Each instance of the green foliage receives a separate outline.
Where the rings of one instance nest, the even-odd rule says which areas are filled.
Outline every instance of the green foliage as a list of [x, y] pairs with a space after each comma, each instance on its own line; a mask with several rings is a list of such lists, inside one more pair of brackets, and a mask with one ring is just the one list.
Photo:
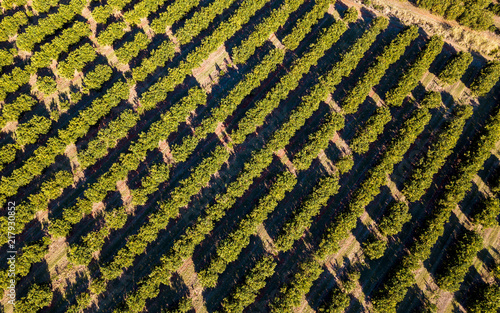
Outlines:
[[271, 256], [265, 256], [257, 262], [254, 267], [247, 272], [242, 283], [239, 284], [230, 295], [222, 301], [223, 312], [239, 313], [243, 312], [245, 308], [254, 302], [260, 290], [265, 286], [267, 277], [273, 276], [276, 263]]
[[[287, 35], [283, 38], [282, 42], [287, 49], [294, 50], [298, 47], [300, 43], [310, 32], [312, 28], [317, 22], [320, 19], [324, 16], [329, 4], [328, 0], [319, 0], [315, 2], [314, 7], [304, 15], [301, 19], [297, 21], [292, 31]], [[345, 19], [343, 20], [348, 23]]]
[[180, 44], [184, 44], [188, 43], [203, 30], [207, 28], [215, 17], [220, 14], [232, 4], [236, 0], [215, 0], [205, 7], [202, 7], [200, 10], [196, 11], [192, 17], [185, 21], [184, 25], [175, 33], [176, 38], [179, 40]]
[[171, 41], [164, 41], [152, 52], [149, 58], [145, 58], [141, 61], [141, 65], [133, 68], [132, 71], [132, 76], [135, 81], [143, 81], [150, 74], [154, 72], [156, 68], [165, 66], [166, 62], [172, 59], [175, 54], [174, 45]]
[[21, 86], [29, 82], [30, 75], [27, 71], [19, 67], [15, 67], [10, 74], [5, 74], [0, 77], [0, 101], [4, 101], [6, 97], [8, 92], [14, 92]]
[[432, 36], [422, 51], [418, 55], [416, 60], [407, 70], [398, 81], [397, 85], [386, 93], [386, 103], [393, 106], [400, 106], [406, 97], [417, 85], [419, 81], [430, 66], [433, 61], [440, 52], [443, 46], [443, 39], [437, 36]]
[[17, 53], [18, 52], [14, 50], [16, 49], [9, 50], [1, 49], [0, 52], [0, 72], [2, 68], [2, 67], [10, 65], [14, 63], [14, 58]]
[[19, 11], [11, 15], [5, 16], [0, 23], [0, 41], [7, 41], [11, 37], [15, 35], [20, 27], [28, 23], [28, 19], [24, 11]]
[[54, 162], [56, 156], [64, 153], [67, 145], [74, 142], [79, 138], [86, 134], [91, 126], [96, 124], [102, 116], [108, 114], [111, 109], [120, 103], [121, 100], [128, 98], [129, 89], [127, 85], [121, 82], [116, 82], [103, 96], [96, 99], [86, 108], [80, 111], [78, 115], [70, 120], [66, 128], [59, 130], [58, 137], [53, 137], [48, 140], [45, 146], [38, 147], [34, 152], [24, 163], [21, 167], [17, 168], [8, 176], [3, 176], [1, 180], [0, 189], [0, 194], [7, 196], [14, 195], [20, 187], [26, 185], [35, 177], [41, 174], [43, 170]]
[[425, 193], [427, 189], [431, 186], [434, 176], [444, 164], [449, 155], [451, 154], [463, 130], [466, 121], [473, 113], [472, 107], [468, 106], [456, 106], [453, 112], [453, 116], [449, 121], [442, 132], [438, 136], [436, 142], [432, 144], [428, 151], [422, 159], [420, 159], [411, 176], [405, 183], [402, 192], [410, 202], [418, 201]]
[[461, 235], [455, 244], [449, 248], [445, 258], [436, 273], [436, 284], [442, 289], [453, 292], [457, 291], [462, 283], [467, 272], [472, 264], [473, 260], [477, 253], [483, 247], [483, 242], [482, 238], [477, 232], [467, 231], [462, 235]]
[[497, 217], [500, 213], [500, 202], [497, 198], [493, 197], [488, 198], [483, 200], [479, 208], [479, 211], [475, 212], [473, 216], [475, 222], [479, 223], [485, 227], [494, 227], [498, 225]]
[[115, 51], [115, 53], [119, 61], [124, 64], [128, 64], [132, 59], [138, 55], [140, 51], [146, 49], [150, 41], [147, 35], [142, 32], [138, 32], [135, 36], [133, 41], [125, 43], [124, 45]]
[[43, 13], [49, 11], [50, 8], [58, 5], [59, 0], [33, 0], [32, 2], [32, 6], [34, 10], [38, 11], [39, 13]]
[[19, 7], [27, 4], [27, 0], [5, 0], [3, 1], [2, 1], [1, 5], [4, 9], [9, 10], [13, 8], [13, 6], [15, 6]]
[[90, 44], [87, 43], [82, 46], [68, 54], [67, 58], [63, 61], [58, 64], [58, 71], [60, 75], [66, 78], [71, 79], [73, 78], [75, 71], [81, 71], [86, 64], [93, 61], [96, 57], [96, 53], [94, 49]]
[[486, 30], [493, 23], [491, 12], [488, 12], [486, 8], [492, 2], [489, 0], [467, 1], [448, 1], [426, 0], [418, 0], [417, 5], [426, 8], [437, 14], [444, 16], [448, 19], [456, 20], [461, 24], [475, 29]]
[[16, 42], [17, 45], [21, 50], [30, 51], [34, 48], [35, 44], [42, 42], [46, 37], [52, 35], [59, 29], [74, 18], [77, 13], [78, 15], [86, 4], [86, 0], [71, 0], [68, 5], [61, 4], [57, 13], [51, 14], [44, 18], [38, 21], [38, 24], [28, 26], [23, 33], [18, 36]]
[[80, 41], [81, 38], [89, 36], [91, 32], [87, 23], [78, 21], [73, 23], [71, 27], [64, 29], [60, 35], [49, 42], [41, 46], [40, 51], [35, 52], [30, 59], [31, 63], [29, 68], [30, 72], [36, 73], [37, 69], [50, 66], [52, 60], [57, 60], [60, 53], [67, 52], [70, 46]]
[[381, 258], [384, 254], [387, 247], [387, 242], [376, 237], [377, 236], [371, 235], [363, 244], [363, 251], [367, 258], [371, 260], [375, 260]]
[[89, 142], [87, 147], [79, 151], [78, 157], [81, 167], [84, 169], [95, 163], [99, 159], [107, 155], [109, 149], [116, 147], [118, 140], [126, 136], [131, 128], [135, 126], [139, 119], [139, 116], [129, 109], [123, 111], [117, 119], [110, 122], [107, 127], [101, 128], [95, 137]]
[[421, 107], [431, 109], [441, 107], [442, 103], [442, 99], [440, 93], [436, 91], [427, 91], [423, 99], [420, 104]]
[[298, 272], [292, 277], [291, 282], [281, 289], [279, 296], [270, 304], [271, 312], [291, 312], [293, 308], [295, 308], [299, 306], [302, 300], [303, 295], [309, 291], [314, 281], [318, 279], [323, 270], [322, 266], [314, 259], [311, 258], [301, 263], [300, 263]]
[[377, 108], [374, 114], [370, 117], [362, 128], [358, 129], [350, 144], [352, 151], [359, 154], [362, 154], [368, 151], [371, 143], [375, 142], [384, 129], [386, 124], [392, 120], [392, 116], [389, 108], [385, 106]]
[[119, 22], [115, 22], [109, 25], [106, 29], [99, 33], [98, 37], [97, 38], [97, 42], [102, 46], [111, 46], [114, 42], [115, 41], [121, 38], [122, 38], [125, 33], [125, 28], [126, 30], [127, 26], [124, 22], [120, 21]]
[[17, 146], [16, 144], [9, 144], [2, 146], [0, 149], [0, 168], [4, 167], [2, 165], [10, 163], [14, 161], [15, 159], [16, 154]]
[[500, 61], [490, 61], [486, 66], [482, 68], [480, 73], [474, 80], [470, 87], [473, 94], [477, 96], [485, 96], [495, 85], [498, 81], [500, 77]]
[[93, 18], [97, 23], [102, 24], [106, 24], [108, 17], [113, 13], [113, 9], [114, 8], [109, 5], [105, 5], [103, 6], [99, 6], [95, 8], [91, 11], [91, 14]]
[[7, 122], [16, 121], [18, 120], [22, 113], [29, 111], [36, 103], [35, 99], [27, 95], [22, 94], [16, 98], [13, 102], [7, 103], [4, 104], [1, 112], [2, 114], [0, 118], [0, 127], [4, 127]]
[[500, 307], [500, 286], [496, 284], [491, 285], [484, 285], [479, 287], [473, 294], [468, 302], [466, 307], [468, 312], [473, 313], [481, 313], [496, 312]]
[[[151, 24], [151, 28], [157, 33], [164, 33], [167, 26], [172, 26], [176, 22], [182, 19], [191, 9], [195, 7], [199, 4], [199, 0], [184, 0], [180, 1], [176, 1], [172, 3], [166, 8], [164, 12], [160, 13], [159, 17], [154, 20]], [[129, 18], [130, 21], [134, 19]]]
[[46, 96], [50, 95], [56, 92], [57, 90], [57, 86], [56, 81], [52, 78], [48, 76], [44, 76], [39, 78], [38, 77], [36, 84], [37, 89], [41, 92]]
[[143, 205], [146, 203], [148, 196], [158, 189], [158, 186], [162, 183], [168, 180], [170, 171], [170, 165], [163, 163], [159, 164], [155, 164], [151, 166], [149, 175], [143, 178], [142, 181], [141, 187], [136, 189], [132, 190], [132, 197], [133, 195], [132, 204], [135, 205]]
[[300, 151], [295, 154], [293, 161], [294, 166], [299, 170], [308, 169], [312, 162], [317, 156], [320, 151], [327, 148], [331, 139], [333, 138], [336, 132], [344, 127], [344, 119], [341, 114], [331, 113], [325, 117], [325, 121], [318, 130], [310, 135], [306, 144]]
[[439, 75], [439, 79], [448, 84], [452, 84], [459, 80], [463, 75], [473, 60], [473, 58], [471, 54], [467, 52], [461, 51], [449, 60]]
[[27, 295], [16, 302], [15, 308], [15, 312], [35, 312], [49, 305], [52, 301], [53, 294], [51, 289], [49, 285], [45, 285], [33, 284], [30, 289]]
[[298, 9], [305, 0], [285, 0], [282, 6], [273, 10], [268, 17], [264, 18], [262, 22], [258, 24], [248, 38], [244, 39], [239, 46], [234, 48], [232, 56], [233, 61], [238, 64], [243, 64], [253, 55], [256, 49], [264, 44], [268, 39], [271, 33], [275, 32], [284, 25], [291, 13]]
[[343, 313], [348, 307], [350, 303], [350, 299], [349, 295], [344, 292], [339, 288], [338, 287], [334, 287], [330, 300], [327, 303], [325, 307], [320, 309], [320, 312], [331, 313]]
[[399, 131], [398, 135], [393, 139], [375, 167], [370, 169], [367, 176], [359, 188], [355, 192], [350, 202], [347, 210], [339, 214], [328, 228], [323, 237], [316, 255], [319, 259], [323, 259], [327, 256], [335, 252], [339, 249], [339, 242], [347, 237], [351, 230], [355, 228], [358, 219], [364, 211], [364, 209], [375, 197], [380, 191], [380, 187], [386, 184], [386, 176], [392, 172], [395, 164], [399, 163], [402, 159], [404, 155], [423, 130], [426, 125], [429, 121], [431, 116], [427, 109], [417, 109], [408, 120], [406, 120], [403, 126]]
[[[85, 93], [89, 93], [91, 89], [92, 90], [99, 90], [104, 82], [108, 81], [111, 78], [113, 71], [110, 66], [104, 64], [100, 64], [95, 67], [93, 71], [87, 72], [83, 80], [83, 85], [86, 86], [82, 89]], [[73, 101], [77, 102], [78, 100], [72, 98]]]
[[24, 146], [28, 144], [32, 144], [36, 142], [39, 136], [45, 134], [50, 130], [52, 122], [49, 118], [44, 117], [35, 115], [27, 122], [19, 125], [15, 132], [16, 141], [20, 146]]
[[354, 6], [350, 6], [344, 13], [344, 14], [343, 18], [344, 22], [349, 23], [355, 22], [358, 18], [358, 13], [357, 9]]
[[404, 224], [410, 220], [411, 216], [408, 211], [409, 209], [408, 205], [404, 202], [394, 201], [389, 205], [381, 219], [379, 223], [379, 229], [384, 236], [391, 236], [395, 235], [400, 232]]
[[320, 213], [321, 208], [325, 206], [330, 198], [337, 193], [340, 187], [338, 183], [339, 178], [337, 174], [331, 176], [327, 176], [320, 179], [312, 191], [301, 204], [299, 208], [295, 211], [293, 216], [285, 223], [275, 240], [275, 245], [278, 250], [282, 251], [286, 251], [290, 250], [295, 242], [301, 238], [305, 230], [311, 226], [313, 218]]
[[351, 155], [345, 155], [337, 161], [335, 165], [341, 174], [344, 174], [349, 172], [352, 168], [354, 164], [353, 156]]
[[356, 112], [359, 105], [364, 102], [372, 87], [378, 84], [390, 65], [396, 62], [404, 53], [407, 47], [418, 35], [418, 27], [412, 26], [399, 33], [397, 36], [388, 46], [384, 47], [382, 54], [378, 56], [373, 64], [368, 69], [354, 87], [348, 92], [347, 96], [343, 99], [342, 106], [346, 113], [349, 114]]

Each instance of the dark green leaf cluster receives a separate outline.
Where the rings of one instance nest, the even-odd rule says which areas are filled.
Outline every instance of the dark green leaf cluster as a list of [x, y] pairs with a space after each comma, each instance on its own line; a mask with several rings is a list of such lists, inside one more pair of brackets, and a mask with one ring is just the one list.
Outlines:
[[441, 51], [444, 42], [439, 36], [433, 36], [419, 54], [416, 60], [406, 71], [401, 77], [398, 82], [397, 85], [386, 93], [386, 103], [393, 106], [400, 106], [408, 94], [415, 88], [422, 77], [436, 57]]
[[327, 303], [326, 307], [320, 309], [320, 312], [329, 313], [343, 313], [348, 308], [350, 303], [350, 299], [349, 295], [344, 292], [339, 288], [334, 286], [330, 300]]
[[454, 245], [449, 248], [444, 260], [437, 270], [436, 273], [436, 284], [442, 289], [452, 292], [456, 292], [459, 288], [464, 279], [464, 278], [470, 267], [474, 258], [482, 247], [483, 243], [482, 237], [478, 233], [471, 231], [467, 231], [459, 237]]
[[30, 289], [27, 295], [17, 301], [15, 308], [16, 312], [36, 312], [41, 309], [47, 306], [52, 302], [53, 294], [51, 289], [49, 285], [43, 285], [33, 284]]
[[271, 256], [265, 256], [257, 262], [254, 267], [247, 272], [242, 283], [239, 284], [230, 295], [222, 301], [223, 312], [234, 313], [239, 313], [243, 312], [245, 308], [254, 302], [260, 290], [265, 286], [267, 277], [273, 276], [276, 263]]
[[473, 94], [477, 96], [484, 96], [493, 88], [500, 78], [500, 61], [490, 61], [486, 66], [482, 68], [480, 73], [474, 80], [470, 87]]
[[468, 302], [466, 307], [468, 312], [473, 313], [480, 313], [497, 312], [500, 307], [500, 286], [496, 284], [489, 285], [485, 285], [481, 286], [474, 292], [472, 294]]
[[411, 216], [408, 211], [409, 211], [409, 207], [405, 202], [399, 201], [393, 201], [387, 208], [378, 225], [379, 229], [384, 236], [391, 236], [395, 235], [400, 232], [404, 224], [410, 220]]
[[463, 75], [473, 60], [473, 58], [471, 54], [467, 52], [461, 51], [456, 55], [449, 60], [439, 75], [439, 79], [448, 84], [452, 84], [459, 80]]
[[368, 237], [364, 243], [363, 241], [363, 252], [366, 256], [367, 258], [371, 260], [375, 260], [381, 258], [384, 254], [387, 247], [387, 242], [381, 239], [380, 239], [373, 235], [372, 235]]
[[344, 22], [349, 23], [355, 22], [358, 18], [358, 13], [357, 9], [353, 6], [351, 7], [349, 7], [344, 13], [344, 14], [343, 18]]

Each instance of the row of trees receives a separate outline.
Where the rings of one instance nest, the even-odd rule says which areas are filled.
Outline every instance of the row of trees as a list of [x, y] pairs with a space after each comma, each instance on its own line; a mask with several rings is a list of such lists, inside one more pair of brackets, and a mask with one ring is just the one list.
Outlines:
[[313, 219], [327, 203], [330, 198], [337, 193], [340, 187], [338, 172], [335, 173], [335, 174], [321, 178], [317, 183], [312, 191], [301, 204], [299, 208], [295, 210], [292, 217], [286, 221], [275, 239], [275, 247], [281, 251], [286, 251], [290, 250], [295, 242], [301, 238], [306, 229], [310, 227]]
[[96, 124], [100, 118], [108, 114], [111, 109], [119, 104], [124, 99], [128, 99], [129, 88], [124, 82], [116, 82], [108, 91], [105, 95], [94, 100], [90, 106], [80, 112], [78, 116], [72, 119], [64, 129], [60, 129], [57, 137], [51, 137], [45, 146], [38, 147], [30, 158], [28, 158], [22, 166], [16, 169], [8, 176], [2, 177], [0, 185], [1, 203], [6, 200], [4, 197], [15, 195], [19, 188], [26, 185], [35, 177], [41, 174], [43, 170], [54, 162], [56, 157], [64, 152], [67, 145], [73, 143], [79, 138], [85, 135], [91, 126]]
[[468, 302], [466, 307], [468, 312], [475, 313], [496, 312], [500, 307], [500, 286], [497, 284], [487, 285], [489, 284], [485, 284], [480, 286], [473, 292], [472, 291], [470, 299]]
[[443, 45], [443, 40], [435, 34], [427, 43], [423, 50], [418, 55], [416, 60], [401, 77], [398, 82], [397, 85], [387, 92], [385, 96], [387, 105], [400, 106], [408, 94], [415, 88], [422, 77], [436, 57], [441, 52]]
[[472, 55], [467, 52], [461, 51], [451, 58], [449, 60], [443, 69], [438, 76], [440, 80], [448, 84], [452, 84], [459, 80], [463, 75], [473, 60]]
[[286, 0], [280, 7], [273, 10], [268, 17], [264, 18], [255, 28], [253, 32], [245, 39], [241, 42], [239, 46], [234, 48], [232, 52], [232, 60], [237, 64], [243, 64], [253, 55], [256, 49], [264, 44], [269, 38], [270, 34], [277, 31], [279, 27], [282, 27], [288, 19], [289, 15], [300, 7], [304, 0]]
[[123, 37], [126, 32], [126, 30], [128, 27], [126, 23], [122, 21], [118, 21], [108, 25], [103, 31], [101, 31], [97, 37], [97, 41], [99, 45], [104, 46], [112, 46], [115, 41]]
[[35, 115], [27, 122], [19, 125], [15, 132], [15, 139], [18, 145], [23, 146], [35, 143], [38, 139], [40, 135], [47, 134], [51, 127], [52, 121], [48, 118], [41, 116]]
[[496, 197], [490, 196], [492, 197], [485, 198], [480, 204], [477, 210], [474, 212], [473, 217], [474, 221], [486, 227], [494, 227], [498, 225], [497, 217], [500, 213], [500, 202]]
[[251, 109], [246, 112], [244, 117], [239, 121], [237, 129], [231, 133], [231, 137], [235, 143], [239, 144], [243, 142], [248, 134], [254, 133], [258, 126], [262, 125], [267, 115], [277, 108], [282, 100], [286, 99], [289, 93], [293, 90], [297, 88], [301, 79], [304, 74], [308, 73], [311, 67], [317, 65], [318, 60], [322, 57], [327, 50], [337, 41], [347, 28], [343, 21], [337, 21], [324, 31], [314, 43], [311, 43], [310, 48], [303, 56], [293, 62], [291, 68], [267, 94], [265, 98], [257, 102]]
[[149, 195], [156, 191], [161, 183], [165, 182], [169, 179], [170, 175], [170, 165], [161, 162], [150, 167], [148, 176], [143, 177], [140, 187], [132, 190], [132, 203], [134, 206], [139, 205], [144, 205], [147, 200]]
[[[273, 152], [285, 147], [293, 136], [301, 127], [314, 111], [318, 109], [320, 103], [340, 81], [342, 76], [337, 79], [337, 75], [348, 75], [353, 68], [344, 69], [345, 65], [341, 64], [325, 76], [310, 94], [304, 97], [300, 107], [293, 111], [289, 119], [272, 137], [268, 144], [262, 149], [253, 153], [252, 157], [245, 165], [243, 170], [238, 176], [237, 180], [229, 185], [225, 194], [216, 196], [216, 203], [205, 210], [206, 214], [200, 217], [194, 225], [188, 228], [183, 236], [173, 244], [172, 249], [162, 259], [162, 264], [154, 269], [156, 276], [149, 276], [162, 281], [168, 280], [171, 272], [176, 270], [182, 264], [182, 260], [191, 256], [195, 248], [213, 228], [215, 223], [223, 217], [226, 211], [233, 206], [237, 198], [242, 196], [244, 192], [251, 184], [256, 177], [260, 176], [262, 172], [272, 161]], [[158, 291], [159, 284], [151, 287], [149, 294], [145, 294], [139, 289], [130, 296], [127, 301], [129, 308], [133, 306], [142, 309], [147, 298], [155, 297]], [[376, 19], [374, 23], [375, 27], [387, 26], [387, 19]], [[167, 273], [159, 273], [160, 269], [163, 271], [167, 270]], [[139, 298], [142, 303], [137, 303]]]
[[135, 81], [141, 81], [145, 80], [147, 76], [155, 71], [159, 67], [164, 67], [167, 61], [171, 60], [175, 54], [174, 45], [170, 40], [166, 40], [157, 47], [157, 48], [152, 51], [149, 57], [142, 60], [140, 65], [132, 69], [132, 76]]
[[140, 118], [133, 110], [129, 109], [122, 111], [118, 118], [112, 121], [105, 127], [100, 129], [97, 134], [88, 144], [86, 148], [80, 150], [77, 156], [81, 167], [84, 169], [94, 164], [99, 159], [107, 155], [109, 149], [116, 147], [119, 140], [125, 137], [128, 133], [136, 124]]
[[22, 94], [17, 97], [13, 102], [3, 104], [0, 119], [0, 127], [2, 128], [9, 122], [17, 121], [21, 115], [25, 112], [29, 111], [37, 102], [35, 99], [28, 95]]
[[391, 64], [395, 63], [404, 53], [406, 49], [414, 39], [416, 39], [418, 35], [418, 27], [412, 26], [399, 33], [397, 36], [389, 45], [385, 46], [382, 54], [377, 57], [375, 61], [367, 70], [353, 88], [348, 93], [342, 102], [342, 107], [348, 115], [357, 111], [359, 105], [364, 102], [370, 91], [373, 87], [378, 84]]
[[344, 127], [344, 119], [341, 114], [333, 113], [328, 113], [324, 122], [317, 131], [313, 133], [308, 137], [308, 141], [302, 149], [294, 155], [293, 162], [296, 169], [301, 170], [308, 169], [312, 162], [317, 156], [320, 151], [327, 148], [331, 139], [333, 138], [336, 132]]
[[27, 24], [29, 20], [24, 11], [19, 11], [10, 16], [5, 16], [0, 23], [0, 41], [7, 41], [11, 37], [17, 34], [19, 28]]
[[[311, 32], [312, 27], [317, 23], [317, 21], [323, 17], [329, 5], [329, 2], [325, 0], [316, 1], [314, 7], [304, 15], [301, 19], [297, 21], [292, 31], [287, 35], [283, 38], [282, 42], [287, 49], [294, 50], [297, 48], [304, 37]], [[345, 24], [350, 22], [344, 19]]]
[[[132, 24], [139, 25], [141, 18], [147, 18], [151, 12], [156, 12], [167, 0], [142, 0], [134, 5], [134, 9], [127, 11], [124, 15], [124, 19], [127, 23]], [[185, 4], [188, 1], [178, 1]]]
[[223, 312], [234, 313], [240, 313], [244, 311], [246, 307], [247, 307], [254, 302], [260, 290], [265, 286], [267, 277], [273, 276], [276, 263], [271, 256], [265, 256], [259, 260], [253, 268], [247, 272], [244, 278], [244, 281], [239, 284], [228, 297], [225, 298], [222, 303]]
[[422, 0], [418, 0], [417, 3], [420, 6], [430, 10], [434, 13], [441, 15], [450, 20], [456, 20], [461, 24], [476, 29], [486, 30], [493, 24], [492, 17], [492, 13], [486, 9], [491, 2], [490, 0], [482, 0], [452, 1]]
[[410, 202], [418, 201], [424, 195], [426, 191], [431, 185], [435, 174], [439, 171], [446, 161], [448, 157], [453, 151], [468, 119], [473, 114], [473, 110], [471, 106], [456, 106], [453, 112], [453, 116], [443, 130], [438, 136], [436, 142], [432, 144], [428, 151], [422, 159], [420, 159], [409, 179], [405, 183], [402, 192]]
[[1, 7], [5, 9], [5, 10], [9, 10], [13, 8], [13, 6], [15, 6], [19, 7], [27, 4], [27, 0], [5, 0], [1, 2]]
[[474, 80], [470, 87], [473, 94], [477, 96], [485, 96], [495, 85], [499, 81], [500, 77], [500, 61], [489, 61], [486, 66], [482, 68], [478, 76]]
[[106, 5], [99, 6], [94, 8], [91, 13], [93, 18], [96, 22], [101, 24], [105, 24], [107, 20], [112, 13], [116, 11], [121, 11], [125, 6], [131, 2], [131, 0], [110, 0], [109, 2], [108, 0]]
[[440, 265], [436, 272], [436, 284], [442, 289], [452, 292], [457, 292], [465, 277], [477, 253], [482, 247], [483, 241], [481, 235], [473, 231], [465, 231], [457, 240], [457, 241], [453, 246], [449, 248], [443, 261]]
[[14, 161], [16, 156], [16, 152], [18, 148], [17, 144], [13, 143], [15, 144], [9, 144], [3, 145], [0, 149], [0, 170], [2, 170], [4, 165], [10, 163]]
[[378, 227], [383, 236], [391, 236], [395, 235], [400, 232], [403, 226], [406, 222], [410, 221], [411, 215], [409, 212], [409, 207], [407, 203], [402, 201], [393, 201], [387, 208], [379, 222]]
[[58, 64], [58, 71], [62, 77], [70, 79], [74, 78], [75, 71], [81, 71], [86, 64], [93, 61], [96, 57], [96, 53], [93, 47], [88, 43], [87, 43], [82, 46], [68, 54], [67, 58]]
[[14, 58], [17, 54], [17, 50], [14, 48], [13, 48], [9, 50], [7, 49], [0, 49], [0, 72], [2, 69], [2, 67], [7, 66], [8, 66], [14, 63]]
[[[32, 221], [35, 214], [39, 211], [47, 208], [47, 203], [59, 197], [65, 188], [67, 188], [73, 184], [73, 173], [66, 171], [59, 171], [51, 178], [43, 182], [39, 188], [39, 192], [28, 196], [26, 201], [19, 203], [16, 207], [16, 228], [14, 233], [18, 234], [22, 232], [27, 224]], [[4, 226], [7, 230], [7, 216], [2, 216], [0, 219], [0, 225]], [[0, 241], [1, 246], [7, 242], [7, 236], [3, 236]]]
[[192, 88], [188, 95], [175, 105], [168, 111], [162, 115], [160, 120], [153, 123], [147, 131], [141, 133], [138, 140], [130, 146], [128, 152], [120, 155], [118, 162], [114, 163], [109, 170], [100, 177], [84, 193], [83, 197], [79, 198], [73, 207], [65, 209], [63, 213], [63, 219], [52, 221], [52, 233], [57, 236], [66, 236], [72, 225], [80, 221], [84, 214], [88, 214], [91, 210], [92, 204], [97, 203], [103, 200], [109, 191], [115, 190], [117, 181], [126, 179], [129, 172], [137, 169], [139, 165], [146, 156], [148, 152], [158, 147], [158, 142], [163, 139], [168, 137], [169, 134], [177, 130], [178, 125], [185, 120], [186, 115], [200, 105], [205, 103], [207, 97], [202, 90], [198, 88]]
[[279, 175], [274, 183], [271, 187], [266, 195], [259, 199], [258, 203], [251, 212], [246, 215], [238, 224], [236, 228], [228, 234], [229, 235], [217, 245], [216, 255], [211, 258], [210, 262], [204, 269], [199, 272], [199, 276], [204, 287], [206, 288], [210, 287], [212, 288], [216, 286], [219, 275], [225, 271], [227, 264], [236, 261], [242, 250], [249, 245], [251, 237], [257, 232], [257, 227], [266, 220], [269, 214], [272, 213], [280, 201], [285, 197], [286, 193], [291, 192], [297, 182], [295, 176], [289, 172], [285, 171]]
[[369, 170], [368, 174], [350, 201], [347, 210], [339, 214], [327, 229], [320, 244], [320, 247], [316, 254], [319, 259], [323, 259], [327, 256], [335, 252], [339, 249], [339, 242], [347, 237], [351, 230], [355, 228], [357, 220], [364, 211], [364, 208], [380, 193], [380, 187], [386, 184], [386, 175], [392, 173], [395, 164], [399, 163], [402, 159], [404, 155], [423, 130], [431, 118], [431, 115], [426, 108], [416, 110], [399, 131], [398, 135], [394, 138], [378, 162], [376, 166]]
[[127, 42], [121, 47], [114, 51], [119, 61], [124, 64], [127, 64], [143, 50], [147, 48], [151, 40], [149, 39], [147, 35], [142, 32], [138, 32], [135, 36], [133, 41]]
[[91, 71], [86, 73], [83, 79], [83, 83], [82, 92], [89, 94], [91, 90], [99, 90], [103, 84], [107, 81], [109, 81], [113, 73], [112, 68], [106, 64], [99, 64]]
[[15, 307], [14, 312], [35, 312], [47, 306], [52, 302], [53, 294], [50, 285], [45, 285], [33, 284], [30, 289], [27, 295], [17, 301]]
[[390, 109], [386, 106], [382, 106], [377, 108], [374, 114], [370, 117], [362, 128], [358, 129], [355, 135], [350, 143], [350, 147], [354, 153], [362, 154], [368, 151], [371, 143], [375, 142], [379, 135], [384, 131], [385, 125], [391, 121], [392, 117]]
[[397, 306], [404, 298], [408, 289], [415, 283], [415, 278], [412, 272], [419, 268], [419, 262], [427, 259], [430, 255], [431, 249], [435, 244], [440, 236], [444, 233], [444, 226], [450, 216], [452, 211], [456, 206], [465, 196], [466, 192], [470, 189], [472, 179], [476, 173], [480, 170], [485, 161], [490, 155], [491, 150], [500, 138], [500, 113], [496, 113], [491, 118], [483, 130], [480, 137], [476, 141], [464, 154], [464, 159], [459, 165], [457, 172], [450, 180], [452, 182], [445, 186], [445, 191], [438, 200], [436, 207], [430, 215], [423, 226], [418, 230], [417, 239], [410, 247], [411, 254], [405, 255], [399, 263], [395, 266], [382, 286], [375, 292], [372, 302], [377, 310], [383, 312], [395, 312]]
[[49, 15], [43, 19], [39, 20], [38, 24], [28, 26], [23, 33], [18, 36], [16, 40], [16, 44], [21, 50], [30, 51], [34, 48], [35, 44], [42, 42], [46, 37], [53, 34], [80, 13], [86, 4], [86, 0], [71, 0], [68, 5], [61, 4], [59, 7], [58, 12]]
[[160, 78], [147, 92], [143, 93], [140, 100], [141, 106], [138, 110], [143, 110], [155, 105], [157, 103], [166, 99], [167, 95], [178, 85], [182, 83], [187, 76], [192, 74], [192, 70], [200, 65], [212, 52], [218, 48], [246, 24], [255, 13], [266, 3], [265, 0], [244, 0], [238, 9], [227, 20], [220, 24], [218, 28], [213, 31], [211, 35], [204, 37], [200, 45], [193, 50], [186, 56], [185, 60], [180, 61], [179, 66], [170, 70], [167, 76]]
[[32, 3], [32, 8], [37, 11], [37, 12], [42, 13], [49, 11], [50, 8], [58, 5], [59, 2], [56, 0], [33, 0]]
[[164, 33], [167, 27], [171, 26], [175, 23], [183, 18], [188, 12], [199, 4], [199, 0], [183, 0], [181, 1], [176, 1], [172, 3], [168, 6], [164, 12], [160, 13], [159, 17], [154, 20], [151, 24], [151, 28], [157, 33]]
[[202, 31], [208, 28], [208, 27], [213, 20], [233, 3], [236, 1], [234, 0], [215, 0], [207, 6], [203, 7], [195, 12], [192, 17], [186, 20], [183, 26], [176, 31], [175, 36], [180, 43], [181, 44], [186, 44], [190, 42]]
[[7, 96], [7, 93], [11, 93], [16, 91], [19, 87], [25, 84], [29, 81], [30, 77], [30, 73], [25, 70], [19, 67], [15, 67], [10, 74], [6, 73], [0, 77], [0, 101], [4, 101]]

